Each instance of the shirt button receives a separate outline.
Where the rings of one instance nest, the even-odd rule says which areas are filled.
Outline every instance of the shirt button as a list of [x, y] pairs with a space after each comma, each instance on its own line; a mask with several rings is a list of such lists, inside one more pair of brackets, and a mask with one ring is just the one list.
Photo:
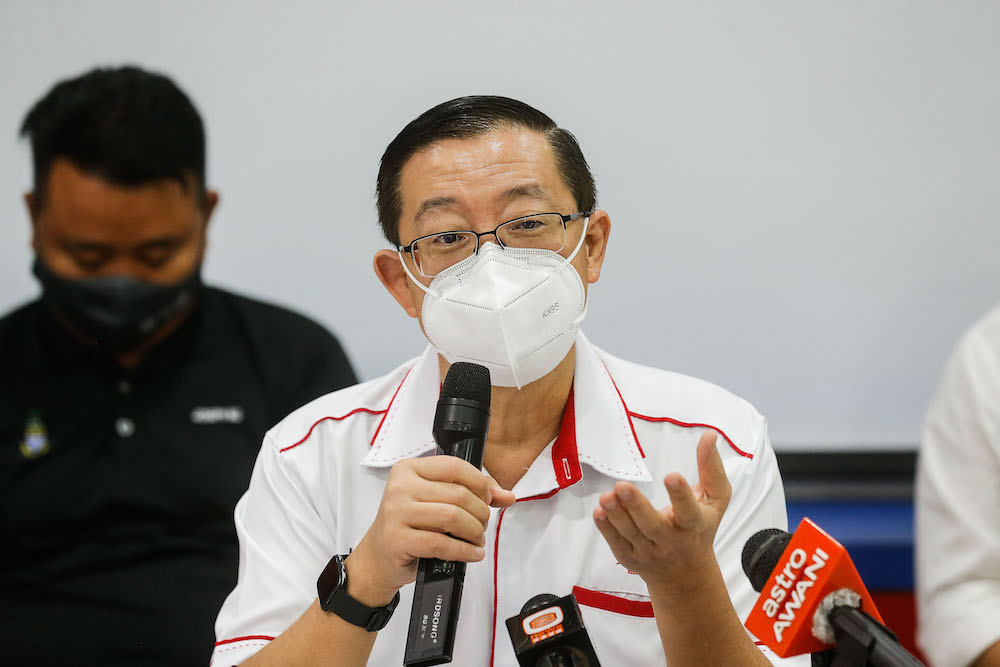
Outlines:
[[126, 379], [123, 379], [118, 382], [117, 388], [119, 393], [123, 395], [129, 394], [131, 390], [130, 382]]
[[116, 420], [115, 424], [115, 428], [118, 435], [123, 438], [127, 438], [134, 434], [135, 430], [135, 424], [130, 418], [123, 417]]

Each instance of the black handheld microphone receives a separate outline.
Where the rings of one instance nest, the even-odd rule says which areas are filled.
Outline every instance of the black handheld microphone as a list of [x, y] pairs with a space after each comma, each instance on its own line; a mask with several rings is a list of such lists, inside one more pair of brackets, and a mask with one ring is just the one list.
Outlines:
[[[406, 667], [427, 667], [451, 662], [453, 653], [466, 568], [466, 563], [427, 559], [419, 560], [404, 659]], [[491, 386], [489, 370], [481, 365], [465, 362], [452, 363], [443, 383], [433, 423], [433, 435], [440, 454], [456, 456], [481, 469], [489, 425]]]
[[541, 594], [530, 599], [523, 607], [521, 613], [505, 621], [520, 667], [601, 667], [582, 620], [578, 604], [573, 594], [560, 598], [550, 594]]

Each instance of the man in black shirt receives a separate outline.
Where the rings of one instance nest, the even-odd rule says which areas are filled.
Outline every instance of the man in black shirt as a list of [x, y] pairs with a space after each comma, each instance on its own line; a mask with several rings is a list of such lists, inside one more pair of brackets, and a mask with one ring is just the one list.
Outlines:
[[231, 513], [246, 487], [264, 431], [290, 411], [320, 395], [357, 381], [336, 339], [318, 324], [286, 310], [202, 285], [199, 274], [206, 247], [206, 227], [218, 197], [205, 187], [204, 133], [200, 117], [187, 97], [168, 78], [132, 67], [98, 69], [56, 85], [26, 116], [21, 133], [32, 141], [35, 189], [25, 196], [32, 222], [33, 270], [42, 285], [41, 297], [0, 319], [0, 633], [0, 663], [23, 665], [180, 665], [208, 663], [214, 639], [213, 623], [222, 601], [235, 584], [238, 551]]

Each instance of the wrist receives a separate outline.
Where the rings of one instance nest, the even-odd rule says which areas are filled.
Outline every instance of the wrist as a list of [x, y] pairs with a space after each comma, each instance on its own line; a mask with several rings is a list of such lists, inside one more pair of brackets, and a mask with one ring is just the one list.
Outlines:
[[344, 567], [347, 573], [347, 584], [346, 591], [352, 598], [369, 607], [380, 607], [389, 604], [398, 591], [398, 587], [393, 587], [382, 582], [374, 574], [363, 554], [359, 555], [359, 551], [355, 550], [344, 559]]
[[651, 597], [659, 597], [671, 600], [689, 600], [694, 596], [705, 594], [713, 594], [721, 586], [724, 590], [725, 586], [714, 552], [710, 556], [694, 560], [690, 566], [682, 570], [675, 570], [668, 573], [662, 573], [651, 574], [644, 578]]

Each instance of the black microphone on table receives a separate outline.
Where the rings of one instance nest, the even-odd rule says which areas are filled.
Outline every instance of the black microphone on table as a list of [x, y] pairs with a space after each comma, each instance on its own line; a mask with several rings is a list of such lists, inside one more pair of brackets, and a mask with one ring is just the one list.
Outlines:
[[525, 602], [520, 614], [507, 619], [506, 623], [518, 662], [521, 667], [601, 667], [582, 620], [578, 604], [573, 594], [560, 598], [550, 594], [540, 594]]
[[757, 638], [782, 658], [809, 653], [814, 667], [915, 667], [923, 664], [902, 647], [894, 634], [883, 624], [874, 604], [845, 548], [809, 519], [804, 518], [793, 535], [779, 529], [765, 529], [755, 534], [747, 541], [742, 554], [743, 568], [755, 591], [762, 592], [744, 624]]
[[[408, 667], [427, 667], [451, 662], [453, 653], [467, 563], [427, 559], [419, 559], [408, 633], [404, 655], [404, 664]], [[456, 456], [478, 468], [482, 467], [485, 444], [487, 439], [490, 411], [491, 385], [489, 370], [481, 365], [465, 362], [457, 362], [451, 365], [443, 383], [433, 422], [433, 436], [440, 454]]]

